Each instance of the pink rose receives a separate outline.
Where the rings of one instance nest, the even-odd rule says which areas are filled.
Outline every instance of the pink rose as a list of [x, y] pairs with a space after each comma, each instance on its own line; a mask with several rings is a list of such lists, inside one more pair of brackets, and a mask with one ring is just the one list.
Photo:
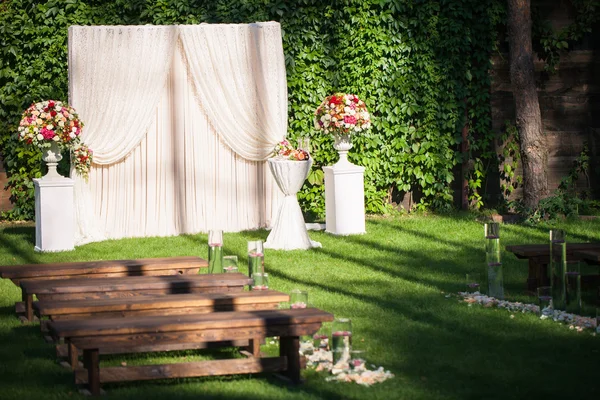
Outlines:
[[344, 123], [349, 124], [356, 124], [356, 117], [352, 115], [347, 115], [345, 116], [344, 117]]
[[44, 127], [40, 131], [41, 135], [47, 140], [51, 140], [55, 135], [55, 132]]

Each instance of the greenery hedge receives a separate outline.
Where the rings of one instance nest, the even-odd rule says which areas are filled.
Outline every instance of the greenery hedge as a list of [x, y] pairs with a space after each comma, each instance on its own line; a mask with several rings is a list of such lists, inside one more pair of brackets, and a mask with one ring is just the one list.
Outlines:
[[[439, 209], [452, 207], [453, 201], [452, 184], [456, 178], [455, 167], [467, 157], [472, 165], [469, 175], [470, 197], [474, 204], [482, 205], [478, 190], [484, 177], [484, 160], [496, 160], [490, 145], [492, 138], [489, 103], [489, 58], [494, 45], [495, 25], [503, 16], [502, 2], [497, 0], [353, 0], [324, 2], [319, 0], [102, 0], [88, 1], [66, 0], [30, 1], [7, 0], [0, 4], [0, 146], [9, 178], [9, 188], [16, 208], [4, 216], [13, 219], [31, 219], [33, 215], [33, 178], [41, 175], [40, 151], [28, 149], [16, 141], [16, 131], [22, 111], [33, 102], [48, 99], [67, 100], [67, 30], [70, 25], [241, 23], [275, 19], [282, 24], [289, 93], [289, 138], [310, 135], [315, 164], [309, 180], [299, 195], [304, 210], [317, 216], [324, 216], [323, 175], [320, 167], [334, 163], [338, 157], [332, 146], [333, 138], [314, 132], [313, 112], [325, 96], [337, 91], [355, 93], [366, 102], [374, 120], [372, 132], [355, 138], [349, 156], [352, 162], [365, 166], [366, 207], [368, 212], [384, 212], [394, 194], [412, 191], [423, 193], [419, 206]], [[459, 150], [461, 129], [467, 124], [469, 131], [470, 153], [462, 154]]]

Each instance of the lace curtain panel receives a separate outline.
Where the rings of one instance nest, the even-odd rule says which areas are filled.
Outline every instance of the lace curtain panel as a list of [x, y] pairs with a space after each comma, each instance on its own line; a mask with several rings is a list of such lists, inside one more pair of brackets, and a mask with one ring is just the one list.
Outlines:
[[285, 136], [287, 128], [287, 90], [279, 24], [270, 22], [246, 25], [71, 27], [69, 31], [69, 67], [70, 101], [86, 124], [81, 138], [94, 150], [95, 159], [88, 184], [75, 176], [76, 245], [111, 238], [173, 235], [218, 229], [237, 231], [269, 226], [282, 196], [265, 163], [274, 144]]

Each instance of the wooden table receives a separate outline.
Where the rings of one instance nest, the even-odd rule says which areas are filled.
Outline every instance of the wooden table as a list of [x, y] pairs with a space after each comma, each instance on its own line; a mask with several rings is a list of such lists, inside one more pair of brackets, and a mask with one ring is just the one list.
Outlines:
[[25, 306], [25, 318], [30, 321], [33, 319], [33, 295], [37, 296], [40, 301], [53, 300], [98, 299], [120, 298], [161, 294], [196, 293], [206, 293], [242, 291], [244, 287], [251, 284], [252, 280], [242, 273], [228, 273], [225, 274], [175, 275], [153, 276], [134, 276], [114, 278], [76, 279], [28, 280], [21, 282], [22, 296]]
[[[550, 282], [548, 268], [550, 253], [549, 243], [547, 244], [515, 245], [510, 245], [505, 247], [506, 251], [513, 253], [518, 259], [527, 259], [529, 269], [528, 273], [527, 286], [528, 291], [535, 292], [538, 286], [550, 286]], [[567, 243], [566, 249], [567, 257], [573, 261], [579, 261], [583, 259], [579, 255], [581, 251], [600, 251], [600, 243]]]

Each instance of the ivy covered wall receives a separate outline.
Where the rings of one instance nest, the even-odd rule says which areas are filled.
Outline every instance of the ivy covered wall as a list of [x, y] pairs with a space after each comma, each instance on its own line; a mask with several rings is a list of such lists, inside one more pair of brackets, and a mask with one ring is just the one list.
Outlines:
[[[502, 0], [353, 0], [324, 2], [319, 0], [100, 0], [88, 1], [64, 0], [32, 1], [9, 0], [0, 3], [0, 148], [9, 178], [8, 184], [15, 207], [5, 218], [28, 219], [33, 217], [33, 178], [41, 176], [42, 165], [38, 151], [25, 148], [16, 139], [16, 130], [22, 111], [33, 102], [48, 99], [67, 100], [67, 29], [71, 25], [238, 23], [273, 20], [282, 24], [289, 93], [289, 137], [310, 136], [315, 163], [308, 181], [299, 196], [303, 210], [318, 216], [324, 215], [323, 174], [320, 168], [338, 160], [330, 138], [313, 130], [313, 112], [325, 96], [337, 91], [354, 93], [364, 100], [373, 116], [373, 129], [368, 134], [356, 137], [349, 157], [352, 162], [365, 166], [366, 207], [368, 212], [383, 212], [391, 199], [409, 190], [422, 193], [420, 206], [439, 209], [453, 206], [452, 184], [456, 179], [455, 167], [464, 161], [470, 161], [469, 181], [471, 202], [482, 205], [478, 192], [484, 177], [484, 163], [493, 157], [489, 94], [490, 55], [494, 45], [496, 24], [503, 16]], [[460, 153], [461, 131], [467, 124], [470, 152]]]

